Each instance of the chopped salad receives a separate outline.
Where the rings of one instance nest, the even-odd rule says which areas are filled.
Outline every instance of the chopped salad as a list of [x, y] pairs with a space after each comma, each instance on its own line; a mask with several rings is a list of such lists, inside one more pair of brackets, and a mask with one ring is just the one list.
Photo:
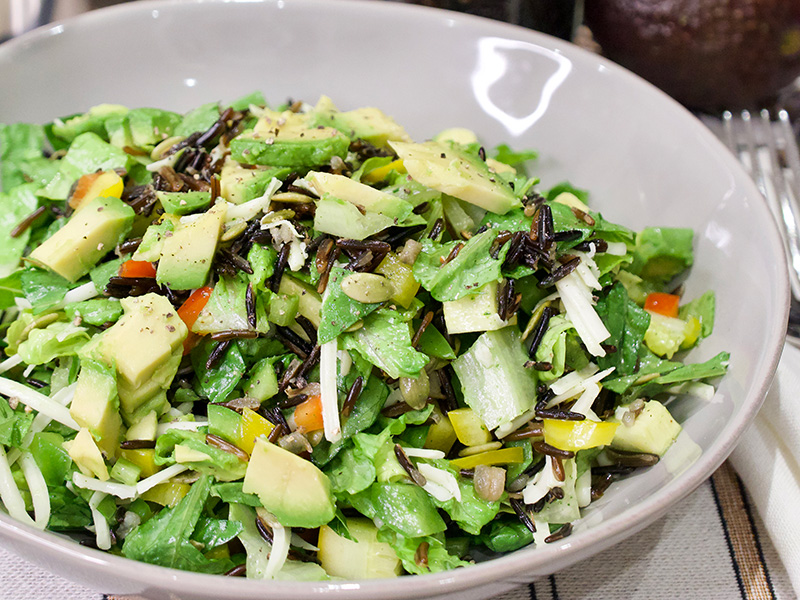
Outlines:
[[400, 124], [375, 107], [340, 112], [329, 98], [270, 107], [259, 92], [225, 105], [209, 103], [187, 113], [106, 104], [49, 123], [0, 125], [0, 312], [0, 499], [7, 514], [33, 527], [71, 534], [83, 543], [136, 560], [195, 572], [288, 580], [360, 579], [435, 572], [469, 565], [477, 557], [559, 542], [615, 479], [656, 464], [682, 431], [664, 403], [681, 393], [709, 399], [730, 358], [725, 352], [696, 365], [682, 358], [714, 328], [714, 294], [683, 298], [681, 281], [693, 263], [692, 230], [650, 226], [636, 233], [590, 209], [587, 192], [565, 182], [545, 190], [525, 168], [535, 168], [536, 152], [483, 147], [468, 129], [445, 129], [426, 142], [414, 142]]

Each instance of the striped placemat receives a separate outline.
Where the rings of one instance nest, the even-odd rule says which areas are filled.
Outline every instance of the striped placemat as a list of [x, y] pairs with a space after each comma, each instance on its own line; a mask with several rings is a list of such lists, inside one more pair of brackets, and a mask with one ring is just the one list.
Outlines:
[[[712, 600], [791, 600], [796, 598], [784, 569], [739, 479], [729, 466], [725, 465], [708, 481], [654, 525], [602, 554], [533, 584], [499, 596], [495, 600], [671, 600], [681, 598]], [[0, 600], [137, 600], [103, 595], [59, 578], [0, 549]]]

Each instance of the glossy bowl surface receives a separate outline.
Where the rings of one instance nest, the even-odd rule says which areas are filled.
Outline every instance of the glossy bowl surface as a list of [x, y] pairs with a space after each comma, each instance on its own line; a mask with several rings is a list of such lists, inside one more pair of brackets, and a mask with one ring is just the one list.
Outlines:
[[571, 537], [542, 549], [524, 549], [490, 562], [443, 574], [364, 582], [304, 583], [259, 582], [186, 573], [138, 563], [84, 548], [53, 534], [35, 532], [0, 515], [2, 545], [58, 573], [112, 594], [133, 594], [155, 599], [312, 599], [322, 594], [341, 599], [484, 598], [553, 572], [603, 550], [654, 521], [711, 474], [727, 456], [759, 407], [773, 376], [782, 345], [788, 307], [785, 261], [771, 217], [756, 189], [730, 153], [693, 116], [656, 89], [625, 70], [562, 41], [512, 26], [443, 11], [385, 2], [310, 0], [270, 0], [262, 2], [138, 2], [100, 11], [42, 29], [0, 46], [0, 122], [46, 121], [105, 102], [186, 110], [212, 100], [228, 101], [259, 88], [275, 104], [289, 97], [313, 102], [324, 92], [343, 110], [374, 104], [394, 116], [419, 141], [447, 127], [464, 126], [475, 130], [488, 146], [505, 141], [515, 148], [536, 148], [541, 156], [531, 169], [542, 178], [542, 189], [566, 179], [591, 191], [591, 203], [609, 219], [638, 229], [646, 225], [687, 226], [696, 230], [696, 262], [687, 285], [687, 298], [711, 288], [718, 294], [717, 325], [713, 336], [691, 354], [694, 361], [709, 358], [724, 349], [732, 354], [730, 369], [712, 403], [682, 399], [670, 407], [686, 429], [664, 460], [649, 471], [614, 485], [602, 499], [591, 506]]

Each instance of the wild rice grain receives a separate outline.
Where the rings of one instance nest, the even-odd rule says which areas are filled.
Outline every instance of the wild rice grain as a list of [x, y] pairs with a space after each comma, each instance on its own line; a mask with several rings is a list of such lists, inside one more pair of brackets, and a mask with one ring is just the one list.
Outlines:
[[363, 376], [358, 376], [354, 381], [349, 390], [345, 401], [342, 408], [342, 415], [346, 417], [350, 415], [362, 391], [364, 379]]
[[536, 452], [556, 458], [560, 458], [569, 459], [575, 456], [574, 452], [557, 448], [543, 441], [532, 442], [533, 448]]
[[402, 448], [399, 444], [395, 444], [394, 451], [396, 457], [399, 463], [409, 476], [418, 486], [423, 487], [427, 484], [427, 480], [411, 462]]

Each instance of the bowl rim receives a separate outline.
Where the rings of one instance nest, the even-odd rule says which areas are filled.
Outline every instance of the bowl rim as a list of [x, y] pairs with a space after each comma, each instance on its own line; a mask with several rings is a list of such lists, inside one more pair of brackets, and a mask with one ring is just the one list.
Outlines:
[[[727, 438], [714, 441], [709, 449], [683, 473], [641, 502], [610, 518], [555, 545], [542, 548], [526, 548], [468, 567], [440, 573], [390, 579], [331, 582], [260, 581], [189, 572], [140, 562], [82, 546], [57, 534], [40, 531], [16, 521], [0, 511], [0, 534], [22, 543], [49, 549], [56, 559], [111, 569], [130, 582], [136, 581], [149, 588], [210, 595], [217, 593], [226, 598], [235, 591], [243, 597], [284, 598], [288, 594], [299, 600], [316, 598], [320, 593], [335, 594], [337, 598], [361, 598], [376, 593], [387, 600], [452, 593], [504, 580], [520, 585], [533, 578], [526, 571], [534, 568], [539, 575], [556, 571], [549, 564], [564, 568], [616, 543], [652, 523], [706, 480], [728, 457], [760, 408], [773, 379], [782, 350], [789, 309], [789, 283], [787, 277], [776, 280], [776, 305], [769, 307], [772, 314], [777, 315], [767, 336], [771, 350], [763, 361], [768, 367], [756, 381], [753, 392], [727, 427], [731, 434]], [[448, 10], [401, 3], [366, 0], [339, 0], [337, 10], [378, 13], [388, 16], [398, 13], [415, 14], [425, 20], [441, 20], [449, 25], [478, 28], [504, 38], [525, 41], [567, 55], [571, 60], [602, 67], [630, 85], [645, 89], [681, 118], [698, 139], [716, 149], [726, 168], [738, 175], [737, 180], [747, 198], [761, 199], [760, 192], [733, 155], [700, 120], [661, 90], [617, 64], [563, 40], [520, 26]], [[11, 57], [42, 40], [81, 26], [122, 19], [129, 14], [151, 11], [192, 11], [204, 4], [258, 4], [268, 10], [281, 10], [298, 6], [331, 8], [330, 0], [141, 0], [134, 3], [114, 5], [40, 27], [0, 45], [0, 60]], [[769, 219], [772, 230], [763, 240], [769, 246], [783, 274], [787, 265], [776, 223]], [[762, 202], [758, 210], [769, 210]]]

